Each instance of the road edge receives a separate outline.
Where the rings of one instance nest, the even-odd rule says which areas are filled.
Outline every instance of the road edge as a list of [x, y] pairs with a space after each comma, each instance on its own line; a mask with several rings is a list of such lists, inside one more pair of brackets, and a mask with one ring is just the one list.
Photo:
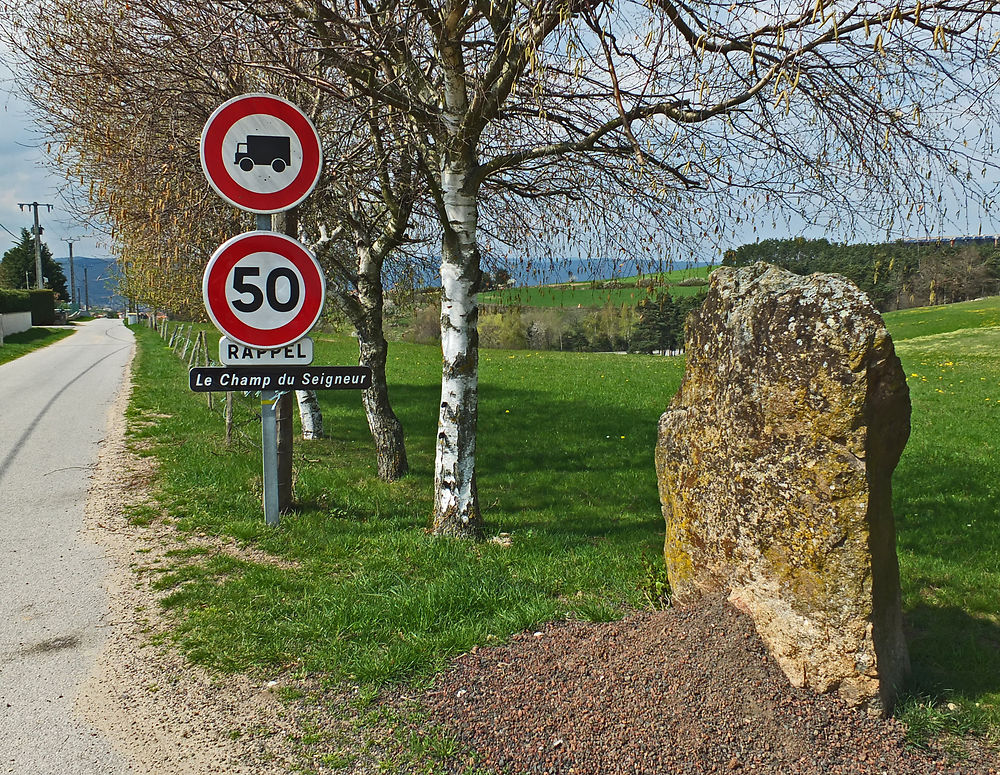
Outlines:
[[90, 482], [81, 539], [96, 543], [104, 553], [107, 569], [103, 585], [108, 603], [106, 620], [108, 632], [95, 666], [80, 688], [75, 701], [75, 714], [105, 735], [114, 749], [127, 758], [136, 772], [151, 775], [266, 775], [288, 771], [288, 741], [295, 731], [287, 710], [278, 698], [273, 682], [241, 676], [218, 676], [193, 666], [166, 643], [170, 624], [160, 604], [161, 595], [151, 584], [170, 559], [165, 553], [186, 543], [174, 529], [158, 520], [142, 528], [131, 523], [126, 513], [128, 504], [149, 500], [156, 466], [152, 457], [140, 456], [128, 441], [126, 414], [132, 392], [132, 371], [137, 345], [133, 347], [119, 392], [108, 411], [107, 432]]

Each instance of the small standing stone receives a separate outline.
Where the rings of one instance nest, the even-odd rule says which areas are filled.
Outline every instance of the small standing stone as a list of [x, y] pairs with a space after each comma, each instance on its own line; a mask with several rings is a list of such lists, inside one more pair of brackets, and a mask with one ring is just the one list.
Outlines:
[[689, 317], [685, 345], [687, 361], [683, 385], [660, 420], [656, 462], [661, 501], [666, 524], [665, 556], [671, 589], [679, 602], [720, 590], [752, 617], [759, 633], [792, 684], [838, 694], [853, 705], [866, 705], [871, 712], [887, 713], [910, 666], [902, 626], [894, 521], [891, 506], [891, 476], [909, 435], [910, 402], [904, 375], [881, 317], [861, 291], [839, 275], [798, 276], [764, 263], [743, 269], [716, 269], [705, 303]]

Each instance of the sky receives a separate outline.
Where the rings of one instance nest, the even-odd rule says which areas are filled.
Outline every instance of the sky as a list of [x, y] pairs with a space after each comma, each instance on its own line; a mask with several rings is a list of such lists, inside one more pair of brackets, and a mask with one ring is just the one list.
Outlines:
[[69, 248], [64, 239], [74, 239], [73, 255], [105, 258], [111, 255], [109, 246], [85, 224], [77, 222], [67, 210], [59, 193], [66, 182], [43, 166], [44, 146], [33, 134], [24, 104], [12, 91], [17, 85], [3, 63], [8, 61], [4, 51], [0, 48], [0, 228], [0, 254], [20, 239], [20, 229], [33, 226], [33, 214], [29, 208], [21, 209], [17, 204], [35, 202], [52, 204], [54, 209], [40, 208], [39, 215], [44, 240], [56, 258], [68, 256]]
[[[0, 254], [20, 238], [20, 229], [32, 226], [32, 214], [29, 208], [21, 209], [18, 203], [52, 203], [52, 210], [40, 209], [43, 238], [57, 258], [69, 255], [66, 239], [74, 239], [74, 255], [107, 258], [112, 254], [108, 240], [86, 224], [76, 221], [65, 205], [60, 193], [68, 183], [43, 164], [45, 156], [44, 141], [33, 134], [25, 104], [16, 93], [17, 83], [6, 65], [11, 58], [0, 45]], [[953, 202], [947, 207], [951, 213], [960, 214], [959, 220], [938, 224], [932, 236], [947, 236], [963, 234], [1000, 234], [1000, 212], [983, 212], [975, 207]], [[775, 237], [784, 238], [801, 235], [814, 238], [827, 235], [833, 241], [843, 241], [844, 237], [834, 234], [826, 235], [822, 230], [803, 223], [778, 224], [773, 231], [758, 221], [761, 228], [755, 233], [747, 233], [743, 239], [735, 235], [734, 244]], [[886, 235], [874, 229], [867, 233], [857, 233], [850, 242], [881, 242]], [[718, 261], [718, 248], [702, 260]], [[923, 237], [927, 234], [922, 229], [920, 234], [893, 235]]]

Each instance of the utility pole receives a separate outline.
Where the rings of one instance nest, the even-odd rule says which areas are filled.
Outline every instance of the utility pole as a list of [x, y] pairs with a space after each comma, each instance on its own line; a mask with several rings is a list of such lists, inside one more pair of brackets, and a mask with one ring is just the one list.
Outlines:
[[70, 277], [69, 290], [71, 297], [68, 301], [72, 304], [74, 300], [78, 303], [78, 299], [75, 293], [76, 289], [75, 280], [73, 246], [74, 242], [79, 240], [79, 238], [65, 238], [62, 240], [68, 242], [69, 252], [69, 259]]
[[36, 278], [36, 289], [43, 289], [44, 283], [41, 254], [41, 228], [39, 224], [39, 207], [46, 207], [48, 212], [51, 212], [53, 205], [44, 203], [41, 204], [36, 201], [31, 203], [17, 203], [22, 212], [26, 208], [32, 208], [34, 216], [34, 226], [33, 230], [34, 234]]
[[85, 310], [89, 312], [89, 293], [88, 270], [87, 266], [83, 266], [84, 274], [84, 296], [85, 302], [84, 306]]

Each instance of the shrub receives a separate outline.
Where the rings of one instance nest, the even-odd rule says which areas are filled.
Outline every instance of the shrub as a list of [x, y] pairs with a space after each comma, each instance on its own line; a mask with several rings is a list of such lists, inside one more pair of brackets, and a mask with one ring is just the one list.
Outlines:
[[522, 321], [520, 312], [515, 310], [501, 312], [482, 315], [479, 321], [479, 330], [480, 346], [489, 348], [502, 349], [524, 349], [527, 345], [526, 328]]
[[525, 331], [526, 343], [529, 348], [537, 350], [563, 350], [563, 336], [569, 324], [569, 320], [577, 315], [577, 310], [570, 310], [554, 308], [527, 308], [521, 313], [522, 325]]
[[440, 341], [440, 329], [441, 309], [439, 304], [433, 303], [416, 310], [409, 328], [403, 338], [407, 341], [422, 344], [432, 344]]
[[32, 310], [31, 301], [31, 297], [28, 291], [11, 289], [0, 288], [0, 314], [5, 313], [28, 312]]
[[33, 326], [43, 326], [55, 324], [55, 295], [54, 291], [47, 289], [30, 291], [30, 308]]

